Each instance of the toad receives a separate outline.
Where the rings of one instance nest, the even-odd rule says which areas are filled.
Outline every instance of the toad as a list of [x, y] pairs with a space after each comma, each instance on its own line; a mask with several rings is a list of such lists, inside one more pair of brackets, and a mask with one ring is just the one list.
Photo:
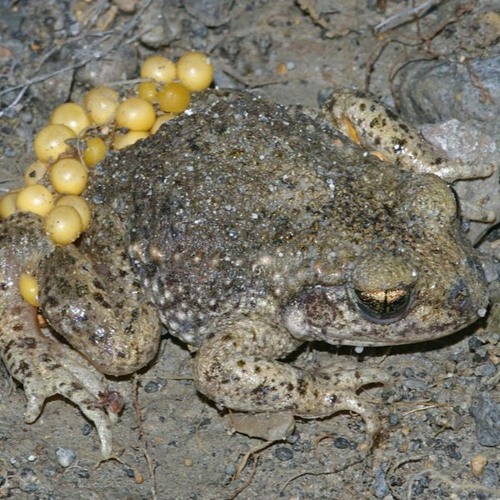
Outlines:
[[[163, 126], [157, 134], [117, 154], [110, 155], [97, 170], [85, 195], [93, 207], [93, 224], [76, 245], [56, 246], [45, 236], [41, 220], [31, 213], [15, 214], [1, 224], [0, 267], [1, 301], [0, 354], [11, 375], [23, 384], [27, 399], [26, 422], [35, 421], [46, 398], [57, 393], [73, 401], [97, 427], [104, 457], [111, 456], [113, 411], [103, 373], [116, 377], [129, 374], [147, 365], [157, 353], [162, 324], [194, 352], [193, 373], [196, 388], [222, 408], [255, 413], [287, 411], [305, 418], [323, 417], [346, 409], [361, 415], [371, 436], [379, 429], [378, 417], [355, 391], [367, 384], [389, 382], [389, 375], [380, 369], [354, 367], [350, 370], [330, 368], [313, 373], [282, 361], [307, 340], [354, 346], [390, 346], [439, 338], [463, 328], [485, 314], [488, 298], [483, 274], [472, 246], [461, 232], [457, 200], [447, 183], [436, 175], [443, 168], [447, 182], [464, 175], [437, 157], [423, 165], [420, 151], [414, 152], [418, 162], [396, 165], [380, 160], [339, 133], [329, 121], [331, 113], [338, 113], [333, 122], [357, 127], [357, 118], [349, 118], [344, 104], [350, 101], [359, 112], [376, 109], [350, 91], [333, 94], [320, 121], [239, 91], [215, 90], [196, 97], [190, 111]], [[388, 113], [368, 120], [368, 136], [394, 154], [404, 153], [412, 131]], [[41, 311], [53, 330], [65, 340], [39, 330], [35, 309], [22, 300], [17, 286], [22, 270], [38, 275]]]

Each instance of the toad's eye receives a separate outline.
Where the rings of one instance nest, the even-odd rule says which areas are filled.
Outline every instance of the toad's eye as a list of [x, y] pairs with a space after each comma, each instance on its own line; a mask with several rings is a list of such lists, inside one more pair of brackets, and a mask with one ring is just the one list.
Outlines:
[[365, 317], [369, 320], [378, 323], [389, 323], [401, 319], [409, 310], [412, 300], [412, 293], [413, 287], [398, 287], [391, 289], [384, 290], [366, 291], [353, 289], [351, 292], [351, 297]]
[[348, 295], [357, 309], [367, 320], [377, 323], [389, 323], [397, 321], [407, 314], [412, 304], [418, 279], [418, 271], [406, 257], [392, 254], [384, 251], [375, 251], [362, 257], [353, 270], [348, 291]]

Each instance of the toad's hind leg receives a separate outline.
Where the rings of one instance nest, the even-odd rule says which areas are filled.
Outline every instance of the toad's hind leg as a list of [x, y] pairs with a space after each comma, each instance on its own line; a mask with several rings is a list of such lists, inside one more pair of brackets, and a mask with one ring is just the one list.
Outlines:
[[296, 350], [303, 342], [294, 339], [281, 327], [260, 319], [246, 318], [237, 322], [224, 324], [201, 346], [195, 359], [194, 373], [195, 383], [199, 391], [216, 402], [218, 406], [240, 411], [259, 412], [291, 411], [294, 415], [309, 418], [328, 416], [344, 409], [359, 414], [365, 420], [368, 434], [373, 435], [379, 431], [379, 421], [372, 409], [360, 400], [355, 391], [366, 384], [388, 382], [388, 374], [378, 369], [369, 369], [348, 371], [336, 369], [313, 373], [276, 360]]
[[108, 393], [107, 382], [98, 371], [80, 355], [68, 347], [44, 335], [40, 330], [36, 316], [36, 309], [22, 300], [17, 284], [18, 269], [15, 258], [2, 261], [1, 284], [2, 293], [0, 300], [1, 311], [0, 332], [0, 356], [3, 360], [9, 373], [16, 379], [23, 384], [27, 400], [27, 406], [24, 420], [29, 423], [34, 422], [41, 412], [45, 399], [60, 394], [78, 406], [88, 419], [95, 423], [101, 442], [102, 457], [108, 458], [112, 451], [112, 423], [117, 419], [111, 408], [101, 404], [101, 397]]
[[157, 311], [144, 297], [140, 284], [132, 270], [126, 251], [125, 233], [122, 223], [115, 217], [103, 215], [96, 210], [91, 228], [87, 232], [79, 246], [56, 247], [53, 252], [41, 261], [39, 272], [40, 292], [40, 302], [46, 318], [51, 326], [103, 373], [115, 376], [127, 375], [145, 366], [156, 355], [160, 341], [161, 327]]

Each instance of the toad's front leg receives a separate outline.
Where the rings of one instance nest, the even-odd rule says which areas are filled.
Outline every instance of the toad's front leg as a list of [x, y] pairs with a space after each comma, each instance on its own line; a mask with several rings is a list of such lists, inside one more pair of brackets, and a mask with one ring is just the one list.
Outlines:
[[294, 339], [279, 325], [255, 318], [245, 318], [235, 322], [226, 322], [200, 347], [195, 359], [194, 376], [197, 389], [221, 406], [239, 411], [262, 412], [290, 411], [295, 415], [307, 418], [328, 416], [342, 410], [347, 410], [358, 414], [365, 420], [368, 433], [372, 436], [379, 431], [379, 421], [373, 410], [356, 396], [355, 391], [366, 384], [384, 383], [389, 380], [387, 373], [377, 369], [351, 370], [328, 370], [315, 374], [278, 361], [299, 347], [303, 342]]

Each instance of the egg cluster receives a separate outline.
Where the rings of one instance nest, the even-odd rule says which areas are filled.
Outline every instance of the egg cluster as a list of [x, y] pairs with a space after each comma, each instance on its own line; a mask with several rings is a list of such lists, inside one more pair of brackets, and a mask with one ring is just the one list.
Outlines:
[[[208, 56], [199, 52], [187, 52], [176, 62], [157, 54], [144, 60], [140, 70], [140, 83], [123, 96], [113, 88], [106, 86], [93, 88], [86, 93], [81, 104], [70, 102], [59, 105], [52, 113], [48, 124], [37, 133], [34, 140], [34, 152], [37, 158], [25, 171], [23, 188], [9, 192], [0, 199], [0, 218], [5, 219], [15, 212], [33, 212], [43, 217], [46, 232], [55, 244], [66, 245], [76, 240], [89, 225], [91, 217], [90, 207], [81, 196], [87, 185], [92, 168], [104, 159], [108, 150], [120, 150], [156, 132], [162, 124], [186, 110], [189, 106], [191, 93], [205, 90], [212, 83], [214, 70]], [[20, 288], [25, 300], [33, 305], [38, 306], [36, 280], [31, 276], [23, 274], [20, 281]]]

